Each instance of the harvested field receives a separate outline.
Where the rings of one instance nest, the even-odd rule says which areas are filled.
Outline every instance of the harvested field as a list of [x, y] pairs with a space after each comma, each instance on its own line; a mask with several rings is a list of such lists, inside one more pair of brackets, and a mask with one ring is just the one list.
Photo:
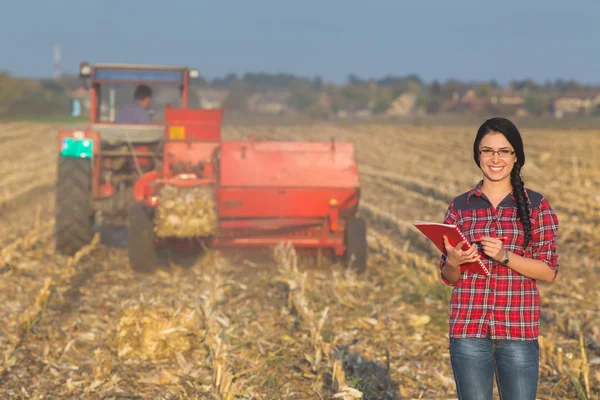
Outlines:
[[[441, 220], [451, 198], [471, 187], [481, 177], [470, 153], [476, 128], [344, 124], [225, 126], [225, 139], [240, 139], [253, 132], [261, 139], [304, 140], [352, 140], [355, 144], [363, 188], [361, 213], [367, 218], [371, 254], [366, 274], [360, 277], [336, 264], [318, 269], [283, 244], [264, 257], [246, 257], [234, 252], [223, 253], [211, 250], [192, 263], [174, 258], [154, 274], [136, 274], [127, 266], [127, 250], [110, 239], [123, 232], [101, 232], [91, 244], [71, 259], [53, 252], [53, 192], [56, 170], [55, 133], [59, 126], [38, 124], [0, 123], [0, 398], [171, 399], [324, 399], [441, 399], [456, 398], [447, 342], [448, 301], [452, 289], [440, 282], [437, 251], [410, 224], [415, 219]], [[554, 285], [539, 284], [543, 310], [539, 399], [600, 399], [600, 194], [599, 131], [523, 130], [527, 160], [523, 171], [525, 184], [547, 196], [560, 219], [559, 251], [561, 270]]]

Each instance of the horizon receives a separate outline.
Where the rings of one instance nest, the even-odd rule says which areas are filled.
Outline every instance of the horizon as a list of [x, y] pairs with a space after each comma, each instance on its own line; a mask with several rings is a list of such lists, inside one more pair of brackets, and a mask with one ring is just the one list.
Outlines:
[[[349, 84], [349, 76], [353, 75], [357, 78], [364, 82], [375, 82], [383, 80], [387, 78], [400, 79], [406, 79], [412, 75], [420, 79], [424, 85], [430, 85], [436, 81], [441, 84], [451, 81], [456, 81], [465, 85], [490, 83], [494, 81], [499, 87], [506, 88], [513, 82], [522, 82], [527, 80], [531, 80], [537, 85], [543, 87], [546, 83], [554, 84], [558, 81], [567, 82], [574, 82], [585, 87], [598, 87], [600, 90], [600, 82], [588, 82], [558, 77], [554, 79], [548, 79], [544, 81], [537, 81], [529, 77], [518, 78], [512, 79], [507, 82], [498, 82], [493, 79], [483, 80], [462, 80], [458, 78], [450, 77], [444, 80], [435, 79], [427, 80], [415, 72], [409, 73], [402, 75], [386, 75], [374, 77], [362, 77], [352, 73], [344, 79], [339, 81], [334, 82], [325, 80], [322, 76], [304, 76], [283, 71], [265, 72], [267, 71], [248, 71], [236, 74], [237, 79], [243, 80], [246, 75], [257, 74], [264, 74], [272, 76], [283, 75], [289, 76], [295, 79], [313, 80], [321, 77], [323, 85], [331, 84], [338, 85]], [[5, 72], [10, 73], [12, 77], [19, 78], [37, 80], [54, 80], [54, 76], [30, 76], [18, 75], [11, 72], [0, 69], [0, 73]], [[210, 86], [214, 81], [224, 79], [233, 72], [229, 72], [219, 76], [208, 78], [200, 73], [199, 78], [205, 80]], [[77, 69], [70, 71], [63, 70], [61, 78], [69, 77], [75, 79], [78, 75]], [[175, 66], [177, 65], [163, 64], [165, 66]]]
[[[565, 6], [556, 0], [535, 4], [507, 0], [502, 5], [480, 4], [474, 0], [464, 0], [450, 4], [440, 1], [406, 4], [385, 0], [358, 8], [358, 2], [333, 1], [323, 4], [313, 1], [299, 3], [273, 4], [263, 1], [232, 5], [174, 0], [168, 6], [156, 1], [120, 3], [116, 0], [107, 0], [98, 4], [90, 0], [77, 2], [65, 0], [60, 5], [41, 2], [11, 2], [5, 8], [6, 21], [0, 28], [0, 46], [4, 51], [0, 68], [14, 76], [42, 79], [53, 78], [53, 47], [58, 44], [62, 51], [62, 72], [66, 74], [76, 72], [80, 61], [149, 64], [184, 65], [198, 69], [203, 77], [210, 81], [234, 73], [239, 77], [247, 73], [289, 74], [310, 79], [319, 76], [325, 83], [344, 84], [351, 74], [366, 79], [416, 74], [425, 82], [455, 80], [466, 82], [496, 82], [505, 87], [510, 81], [530, 79], [539, 84], [558, 80], [573, 81], [586, 85], [600, 85], [600, 76], [594, 67], [600, 63], [600, 55], [590, 50], [597, 46], [593, 39], [600, 36], [600, 26], [594, 22], [600, 14], [600, 3], [587, 0]], [[31, 3], [35, 3], [36, 13], [31, 13]], [[91, 10], [97, 17], [88, 19]]]

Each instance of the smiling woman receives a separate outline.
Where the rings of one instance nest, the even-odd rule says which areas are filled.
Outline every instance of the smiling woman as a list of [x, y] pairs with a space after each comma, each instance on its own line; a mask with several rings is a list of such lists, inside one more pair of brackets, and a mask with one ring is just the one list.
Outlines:
[[[447, 255], [442, 256], [440, 264], [442, 281], [454, 287], [450, 302], [450, 355], [459, 399], [492, 399], [494, 374], [502, 398], [535, 400], [537, 391], [539, 362], [538, 344], [540, 309], [540, 301], [536, 280], [552, 282], [558, 273], [558, 257], [556, 251], [556, 235], [559, 222], [547, 199], [539, 193], [524, 187], [520, 171], [526, 160], [521, 136], [515, 125], [505, 118], [493, 118], [484, 122], [478, 130], [473, 146], [474, 161], [482, 171], [483, 179], [471, 190], [453, 199], [448, 208], [444, 223], [457, 225], [471, 243], [480, 242], [482, 251], [474, 245], [467, 251], [461, 251], [462, 243], [453, 248], [446, 242]], [[461, 273], [460, 264], [479, 259], [485, 263], [491, 273], [489, 277], [467, 271]]]

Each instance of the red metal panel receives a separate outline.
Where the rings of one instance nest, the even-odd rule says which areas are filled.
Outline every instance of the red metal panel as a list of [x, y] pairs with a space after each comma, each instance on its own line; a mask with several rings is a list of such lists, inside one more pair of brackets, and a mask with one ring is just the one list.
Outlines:
[[282, 237], [268, 237], [246, 238], [213, 238], [210, 244], [215, 247], [260, 247], [275, 246], [283, 242], [285, 243], [290, 242], [297, 247], [307, 247], [311, 248], [324, 247], [334, 248], [339, 242], [330, 239], [312, 238]]
[[330, 200], [334, 198], [338, 200], [339, 208], [343, 209], [355, 205], [358, 199], [358, 191], [354, 189], [312, 189], [308, 190], [298, 189], [270, 189], [266, 188], [248, 189], [226, 188], [220, 187], [217, 191], [217, 201], [220, 218], [235, 218], [252, 217], [257, 218], [280, 217], [325, 217], [330, 211]]
[[182, 108], [186, 109], [188, 108], [189, 100], [189, 73], [187, 69], [186, 69], [183, 74], [183, 84], [181, 96], [182, 100]]
[[174, 141], [169, 141], [164, 143], [164, 160], [163, 173], [168, 177], [171, 173], [171, 165], [180, 162], [187, 164], [196, 165], [200, 163], [211, 162], [214, 149], [219, 146], [219, 142], [196, 142]]
[[226, 230], [247, 229], [251, 229], [264, 231], [281, 229], [283, 227], [287, 227], [323, 226], [323, 218], [259, 218], [261, 219], [241, 219], [221, 220], [220, 225], [221, 228]]
[[247, 141], [249, 142], [235, 141], [231, 142], [223, 142], [221, 148], [221, 184], [225, 187], [246, 187], [265, 188], [269, 187], [284, 188], [357, 188], [359, 184], [358, 172], [354, 152], [354, 144], [345, 142], [332, 144], [327, 142], [277, 142], [273, 141], [261, 142]]
[[321, 248], [330, 249], [338, 256], [342, 256], [346, 250], [342, 235], [333, 235], [317, 237], [306, 236], [306, 237], [294, 235], [281, 235], [279, 236], [249, 236], [216, 237], [209, 239], [208, 244], [212, 248], [243, 247], [256, 248], [276, 246], [282, 243], [291, 243], [295, 248], [302, 249], [317, 249]]
[[165, 107], [165, 120], [168, 127], [166, 134], [169, 138], [170, 127], [183, 127], [185, 134], [184, 140], [193, 139], [191, 140], [214, 141], [221, 140], [221, 123], [223, 115], [223, 110], [219, 109], [208, 110], [202, 109], [190, 109]]
[[[256, 248], [273, 247], [283, 243], [291, 243], [296, 249], [310, 249], [315, 252], [318, 249], [330, 249], [338, 256], [342, 256], [346, 249], [343, 242], [343, 238], [337, 236], [333, 236], [325, 238], [311, 237], [279, 236], [277, 237], [214, 237], [201, 241], [209, 247], [216, 248]], [[168, 244], [179, 249], [198, 249], [197, 242], [173, 239], [157, 238], [157, 244]]]
[[90, 102], [90, 122], [95, 124], [98, 120], [98, 97], [97, 99], [98, 94], [97, 87], [96, 85], [92, 85], [90, 89], [90, 96], [89, 94]]
[[125, 84], [129, 84], [131, 85], [145, 83], [145, 84], [160, 85], [165, 85], [177, 86], [179, 82], [168, 81], [164, 81], [142, 80], [106, 80], [108, 79], [98, 80], [94, 79], [93, 82], [95, 84], [105, 84], [103, 85], [112, 84], [118, 85]]

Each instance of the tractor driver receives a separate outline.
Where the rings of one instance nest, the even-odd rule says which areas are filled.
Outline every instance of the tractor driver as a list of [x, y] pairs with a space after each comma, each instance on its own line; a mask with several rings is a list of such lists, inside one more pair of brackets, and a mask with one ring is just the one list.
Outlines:
[[152, 91], [150, 87], [144, 84], [141, 84], [136, 87], [134, 95], [134, 102], [122, 106], [117, 112], [114, 122], [120, 124], [151, 124], [152, 120], [151, 116], [147, 108], [148, 108], [152, 95]]

